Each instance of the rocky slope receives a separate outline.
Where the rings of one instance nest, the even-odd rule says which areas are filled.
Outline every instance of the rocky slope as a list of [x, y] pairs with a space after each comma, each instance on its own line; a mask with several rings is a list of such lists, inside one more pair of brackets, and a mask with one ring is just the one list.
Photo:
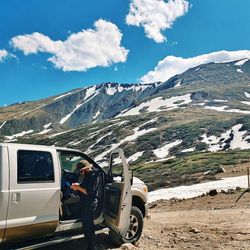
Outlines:
[[125, 109], [147, 96], [149, 96], [154, 88], [156, 88], [157, 84], [150, 84], [146, 85], [136, 84], [129, 84], [106, 83], [95, 86], [73, 90], [64, 94], [35, 102], [28, 102], [17, 105], [12, 105], [8, 107], [1, 108], [0, 112], [2, 124], [1, 129], [1, 134], [16, 134], [25, 131], [41, 132], [44, 128], [63, 129], [74, 128], [84, 124], [106, 120], [115, 116]]

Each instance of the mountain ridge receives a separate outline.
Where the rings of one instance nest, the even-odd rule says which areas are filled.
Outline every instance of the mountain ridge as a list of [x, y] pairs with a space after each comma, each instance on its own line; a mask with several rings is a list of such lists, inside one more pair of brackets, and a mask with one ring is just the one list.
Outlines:
[[106, 166], [110, 150], [119, 147], [123, 148], [127, 159], [137, 176], [141, 177], [153, 189], [160, 185], [167, 186], [180, 181], [193, 181], [195, 174], [210, 171], [214, 173], [224, 164], [237, 164], [239, 159], [246, 161], [250, 144], [250, 66], [249, 60], [240, 65], [241, 60], [237, 61], [217, 64], [211, 63], [199, 66], [177, 75], [162, 83], [144, 84], [133, 84], [105, 83], [68, 92], [33, 103], [27, 103], [0, 109], [0, 140], [6, 142], [29, 143], [60, 146], [80, 149], [98, 161], [101, 166]]
[[[201, 91], [192, 92], [193, 98], [205, 98], [209, 95], [203, 91], [209, 83], [215, 85], [214, 79], [216, 78], [216, 85], [224, 85], [237, 82], [237, 84], [246, 83], [250, 82], [250, 60], [246, 61], [241, 65], [241, 60], [231, 62], [223, 63], [209, 63], [192, 68], [179, 75], [174, 76], [167, 81], [162, 83], [136, 84], [127, 84], [113, 83], [109, 82], [84, 88], [80, 88], [68, 91], [60, 95], [50, 97], [34, 102], [27, 102], [17, 105], [11, 105], [12, 110], [16, 107], [38, 104], [35, 108], [13, 115], [10, 119], [2, 120], [2, 125], [0, 133], [8, 135], [25, 131], [32, 130], [37, 132], [41, 131], [46, 124], [52, 123], [54, 129], [67, 128], [74, 128], [83, 124], [94, 122], [100, 122], [114, 117], [126, 109], [136, 105], [140, 102], [155, 95], [161, 95], [165, 90], [198, 85], [204, 89]], [[1, 110], [8, 110], [8, 107]], [[0, 115], [2, 113], [0, 108]]]

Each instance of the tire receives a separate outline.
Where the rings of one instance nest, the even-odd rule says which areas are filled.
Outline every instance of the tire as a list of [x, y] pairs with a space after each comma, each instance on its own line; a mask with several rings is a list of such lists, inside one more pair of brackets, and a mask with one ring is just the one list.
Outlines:
[[140, 209], [134, 206], [131, 207], [130, 222], [129, 228], [127, 231], [124, 237], [121, 236], [115, 232], [111, 230], [109, 231], [109, 235], [111, 239], [116, 246], [120, 246], [124, 243], [132, 243], [132, 244], [136, 242], [140, 239], [142, 233], [143, 227], [143, 217], [142, 213]]

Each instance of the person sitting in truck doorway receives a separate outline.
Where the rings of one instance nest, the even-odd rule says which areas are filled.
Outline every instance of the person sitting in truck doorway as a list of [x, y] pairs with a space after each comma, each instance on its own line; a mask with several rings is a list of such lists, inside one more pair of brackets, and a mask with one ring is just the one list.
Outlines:
[[83, 232], [87, 241], [88, 247], [87, 249], [91, 250], [95, 249], [96, 241], [95, 237], [94, 220], [94, 213], [97, 207], [98, 200], [97, 199], [97, 188], [98, 190], [97, 172], [93, 169], [91, 164], [86, 160], [82, 160], [76, 165], [79, 174], [84, 176], [84, 177], [81, 183], [73, 183], [71, 186], [72, 189], [78, 191], [80, 197], [81, 207], [81, 214], [82, 226]]

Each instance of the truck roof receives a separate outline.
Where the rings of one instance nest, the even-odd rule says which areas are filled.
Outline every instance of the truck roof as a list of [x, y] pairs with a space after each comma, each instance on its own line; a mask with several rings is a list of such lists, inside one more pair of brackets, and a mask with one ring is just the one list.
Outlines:
[[12, 143], [0, 143], [0, 147], [5, 146], [12, 146], [16, 147], [27, 146], [31, 148], [36, 148], [40, 147], [45, 148], [54, 148], [58, 150], [63, 150], [72, 151], [70, 150], [74, 151], [72, 150], [76, 151], [80, 151], [76, 149], [72, 149], [64, 147], [57, 147], [53, 145], [49, 146], [45, 145], [32, 144], [28, 144]]

